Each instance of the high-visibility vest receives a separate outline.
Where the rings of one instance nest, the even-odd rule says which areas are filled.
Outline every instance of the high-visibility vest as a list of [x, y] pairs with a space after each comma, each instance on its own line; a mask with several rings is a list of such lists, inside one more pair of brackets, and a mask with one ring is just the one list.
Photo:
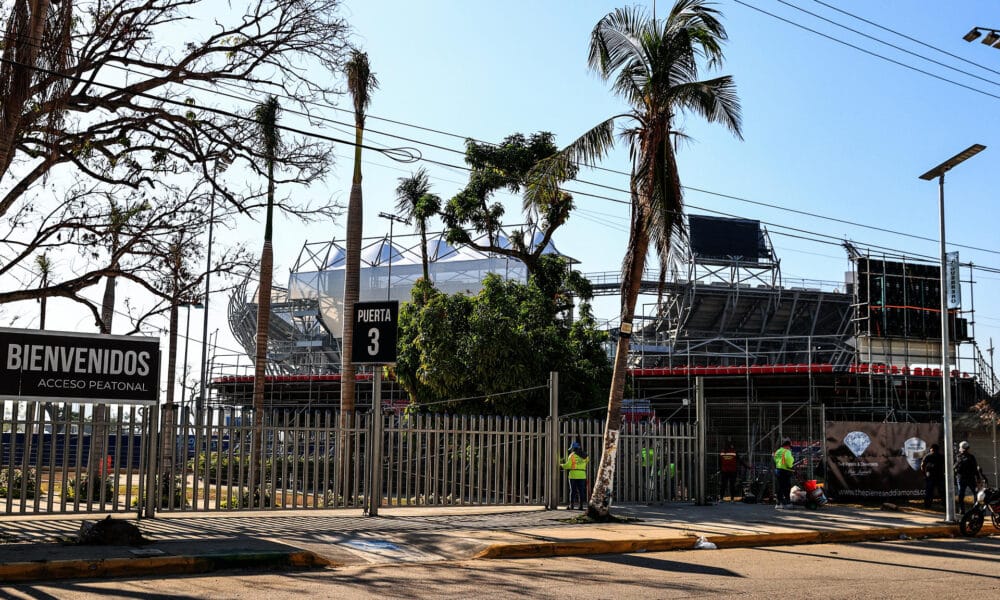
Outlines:
[[794, 463], [794, 458], [791, 450], [783, 447], [779, 447], [774, 454], [775, 468], [782, 470], [787, 470], [792, 471]]
[[642, 448], [640, 452], [640, 462], [643, 467], [652, 467], [655, 463], [655, 451], [652, 449]]
[[576, 453], [571, 452], [564, 462], [560, 464], [561, 468], [568, 471], [568, 479], [587, 479], [586, 470], [590, 458], [579, 457]]

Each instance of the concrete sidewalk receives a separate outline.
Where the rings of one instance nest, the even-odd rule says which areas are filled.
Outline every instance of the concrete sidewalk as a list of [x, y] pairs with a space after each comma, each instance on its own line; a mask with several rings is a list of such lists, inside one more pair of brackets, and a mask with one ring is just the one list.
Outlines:
[[942, 523], [942, 514], [918, 511], [888, 512], [870, 508], [828, 505], [816, 511], [801, 509], [778, 511], [771, 506], [730, 503], [698, 507], [686, 502], [661, 505], [616, 505], [614, 514], [634, 521], [604, 524], [578, 524], [569, 522], [580, 511], [548, 511], [533, 507], [442, 507], [381, 509], [378, 518], [366, 518], [357, 510], [161, 514], [155, 519], [137, 522], [144, 535], [154, 542], [144, 547], [60, 545], [59, 540], [75, 536], [84, 518], [96, 519], [105, 516], [0, 516], [0, 583], [72, 578], [140, 576], [150, 574], [200, 573], [223, 569], [315, 568], [354, 565], [487, 558], [507, 558], [691, 549], [702, 536], [720, 548], [952, 536], [957, 535], [957, 526]]

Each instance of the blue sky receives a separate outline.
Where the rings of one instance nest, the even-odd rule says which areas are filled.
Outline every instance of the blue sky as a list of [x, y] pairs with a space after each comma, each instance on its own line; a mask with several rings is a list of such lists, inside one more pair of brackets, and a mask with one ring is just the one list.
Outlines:
[[[718, 1], [730, 38], [722, 73], [734, 75], [743, 107], [744, 142], [694, 116], [681, 121], [690, 141], [679, 150], [680, 172], [684, 186], [752, 201], [747, 202], [689, 189], [685, 196], [690, 212], [720, 213], [761, 220], [770, 231], [786, 280], [805, 278], [841, 282], [850, 265], [838, 241], [849, 238], [862, 248], [878, 246], [915, 256], [938, 256], [937, 186], [917, 176], [975, 142], [988, 149], [946, 176], [947, 238], [965, 262], [1000, 268], [1000, 251], [993, 229], [993, 180], [1000, 157], [1000, 50], [961, 39], [972, 26], [1000, 27], [1000, 16], [991, 2], [830, 2], [872, 25], [811, 0]], [[368, 141], [376, 145], [417, 147], [426, 159], [461, 165], [461, 154], [431, 148], [427, 143], [461, 151], [464, 136], [494, 142], [513, 132], [552, 131], [561, 146], [625, 106], [586, 65], [589, 33], [598, 20], [621, 3], [557, 1], [537, 2], [376, 2], [348, 0], [346, 13], [382, 84], [371, 102]], [[618, 270], [626, 240], [627, 205], [576, 194], [577, 212], [554, 240], [561, 251], [580, 260], [583, 272]], [[416, 168], [368, 151], [364, 167], [365, 235], [383, 235], [387, 227], [376, 212], [393, 209], [396, 180]], [[976, 334], [985, 350], [991, 336], [1000, 341], [1000, 274], [975, 271]], [[461, 170], [426, 163], [436, 192], [447, 199], [467, 179]], [[332, 227], [291, 228], [281, 240], [342, 238], [342, 223]], [[326, 182], [332, 193], [345, 201], [350, 182], [349, 148], [344, 147], [336, 178]], [[798, 10], [793, 5], [968, 73], [958, 72], [872, 40]], [[583, 171], [580, 179], [625, 190], [627, 177], [602, 171]], [[576, 182], [567, 188], [623, 200], [627, 194]], [[624, 147], [603, 162], [602, 167], [627, 172], [629, 163]], [[290, 267], [299, 247], [278, 249], [280, 267]], [[792, 22], [885, 57], [881, 59], [796, 26]], [[614, 301], [598, 302], [599, 316], [612, 317], [618, 312]], [[443, 135], [379, 120], [384, 118], [453, 134]], [[853, 222], [928, 239], [924, 240], [858, 227]], [[518, 222], [517, 199], [510, 200], [509, 221]], [[782, 209], [812, 212], [832, 219], [809, 217]], [[661, 1], [656, 8], [662, 15], [670, 5]], [[385, 134], [407, 137], [417, 142], [397, 140]]]

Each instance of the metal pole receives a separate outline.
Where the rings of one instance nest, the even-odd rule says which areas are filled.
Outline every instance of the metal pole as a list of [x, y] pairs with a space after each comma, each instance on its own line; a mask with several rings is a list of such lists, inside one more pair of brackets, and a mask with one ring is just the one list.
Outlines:
[[953, 466], [954, 460], [954, 446], [952, 426], [952, 414], [950, 384], [950, 372], [948, 357], [949, 342], [946, 273], [946, 252], [944, 194], [944, 173], [939, 174], [939, 214], [940, 236], [940, 290], [941, 332], [941, 355], [943, 418], [945, 458], [945, 520], [952, 523], [955, 519], [955, 486]]
[[370, 447], [369, 489], [366, 500], [366, 515], [370, 517], [377, 517], [379, 507], [381, 503], [381, 480], [383, 424], [381, 395], [382, 369], [381, 365], [374, 365], [373, 370], [373, 387], [371, 439], [369, 441]]
[[[202, 345], [201, 354], [199, 395], [197, 399], [196, 410], [200, 412], [206, 401], [206, 384], [208, 376], [207, 357], [208, 330], [210, 290], [211, 260], [214, 228], [215, 194], [213, 181], [213, 192], [210, 207], [207, 253], [205, 291], [203, 303], [204, 307]], [[217, 168], [217, 163], [213, 170], [214, 175]]]
[[[821, 404], [820, 408], [821, 410], [821, 418], [822, 432], [821, 449], [824, 468], [823, 469], [823, 474], [827, 473], [827, 455], [826, 426], [827, 422], [826, 417], [825, 404]], [[824, 484], [827, 478], [824, 477]]]
[[[1000, 486], [1000, 465], [998, 465], [997, 428], [997, 420], [1000, 419], [1000, 415], [994, 414], [993, 418], [992, 439], [993, 443], [994, 485]], [[994, 346], [991, 336], [989, 349], [990, 363], [990, 383], [989, 388], [992, 394], [996, 392], [993, 384], [995, 380], [994, 359]]]
[[389, 247], [387, 282], [387, 300], [391, 300], [391, 275], [392, 265], [393, 243], [393, 228], [394, 220], [390, 218]]
[[394, 222], [400, 222], [409, 225], [410, 221], [389, 213], [381, 212], [377, 215], [390, 221], [389, 244], [388, 270], [387, 277], [387, 300], [391, 300], [391, 279], [392, 257], [394, 249], [393, 244], [393, 226]]
[[550, 510], [558, 509], [559, 489], [559, 472], [557, 465], [559, 454], [559, 423], [558, 400], [558, 372], [550, 371], [549, 388], [550, 414], [548, 419], [549, 427], [547, 439], [546, 466], [549, 475], [547, 479], [546, 502], [546, 508]]
[[188, 352], [190, 333], [190, 314], [191, 304], [185, 305], [186, 311], [186, 320], [185, 339], [183, 364], [182, 373], [182, 385], [180, 402], [182, 409], [182, 413], [185, 413], [185, 423], [186, 421], [186, 414], [184, 409], [186, 408], [186, 381], [188, 370]]
[[700, 376], [695, 378], [696, 413], [697, 423], [697, 478], [696, 505], [706, 505], [706, 447], [707, 425], [706, 402], [704, 384], [704, 377]]
[[[159, 495], [159, 489], [157, 485], [157, 477], [159, 461], [160, 434], [159, 427], [159, 405], [153, 405], [149, 406], [148, 421], [146, 425], [147, 436], [149, 443], [145, 492], [145, 518], [154, 518], [156, 510], [156, 501]], [[140, 503], [143, 497], [140, 496]]]

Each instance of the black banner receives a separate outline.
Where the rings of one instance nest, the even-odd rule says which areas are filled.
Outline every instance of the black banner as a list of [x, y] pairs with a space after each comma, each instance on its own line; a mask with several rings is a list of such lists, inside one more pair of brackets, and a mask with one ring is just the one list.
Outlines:
[[158, 400], [160, 351], [158, 338], [85, 334], [0, 328], [0, 398], [19, 400], [52, 401], [74, 401], [92, 403], [156, 404]]
[[941, 443], [941, 424], [912, 423], [826, 422], [827, 469], [826, 488], [831, 497], [852, 498], [923, 497], [925, 487], [924, 478], [919, 469], [921, 460], [933, 443]]

